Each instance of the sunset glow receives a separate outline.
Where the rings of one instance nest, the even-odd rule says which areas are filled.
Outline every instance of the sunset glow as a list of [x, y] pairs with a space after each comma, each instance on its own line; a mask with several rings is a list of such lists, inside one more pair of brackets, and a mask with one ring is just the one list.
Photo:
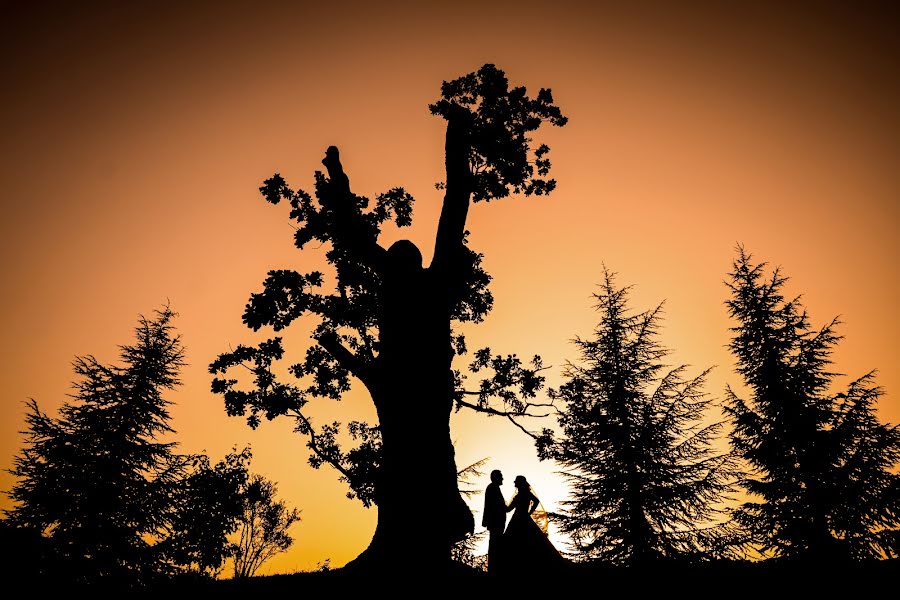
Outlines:
[[[252, 468], [277, 482], [280, 494], [303, 511], [292, 549], [265, 564], [260, 574], [310, 569], [325, 560], [340, 567], [366, 547], [374, 529], [376, 512], [349, 498], [334, 469], [308, 467], [305, 442], [285, 419], [265, 422], [256, 430], [225, 414], [221, 398], [210, 393], [209, 361], [238, 343], [263, 340], [240, 323], [244, 305], [271, 269], [323, 269], [323, 249], [295, 250], [286, 206], [269, 206], [256, 190], [276, 170], [293, 186], [310, 190], [326, 146], [337, 145], [355, 193], [369, 197], [401, 185], [415, 196], [412, 228], [384, 232], [383, 245], [408, 236], [430, 258], [442, 196], [433, 184], [443, 179], [444, 120], [429, 115], [427, 105], [439, 96], [440, 84], [490, 62], [505, 70], [513, 85], [550, 88], [570, 123], [538, 133], [550, 146], [557, 189], [550, 197], [514, 198], [471, 206], [469, 246], [485, 254], [484, 267], [493, 276], [494, 309], [483, 324], [464, 327], [470, 347], [544, 358], [550, 386], [559, 385], [561, 366], [576, 357], [571, 338], [590, 335], [596, 319], [591, 297], [605, 264], [631, 292], [633, 311], [666, 302], [662, 343], [673, 350], [669, 363], [691, 365], [690, 375], [715, 364], [706, 392], [720, 398], [727, 383], [741, 389], [729, 352], [725, 278], [739, 242], [759, 259], [783, 266], [817, 326], [840, 314], [844, 338], [833, 359], [843, 382], [877, 367], [882, 421], [900, 422], [900, 322], [897, 318], [900, 205], [900, 124], [895, 21], [822, 4], [814, 12], [749, 9], [731, 14], [712, 6], [687, 10], [666, 3], [633, 10], [582, 3], [342, 3], [340, 18], [329, 3], [222, 3], [184, 7], [179, 3], [111, 3], [96, 14], [68, 3], [54, 10], [5, 6], [0, 32], [3, 80], [0, 246], [3, 254], [0, 468], [9, 469], [21, 444], [27, 398], [53, 414], [71, 391], [73, 357], [86, 354], [114, 362], [118, 345], [130, 342], [136, 318], [170, 301], [188, 354], [182, 386], [171, 398], [174, 427], [183, 452], [206, 451], [216, 460], [234, 447], [253, 446]], [[502, 469], [509, 500], [514, 475], [525, 474], [548, 511], [557, 510], [567, 491], [553, 464], [538, 462], [531, 440], [504, 420], [460, 411], [451, 417], [459, 468], [489, 456], [482, 488], [491, 469]], [[376, 418], [365, 390], [357, 384], [340, 404], [321, 400], [312, 412], [319, 423]], [[283, 334], [288, 351], [300, 356], [310, 341], [302, 323]], [[2, 471], [0, 489], [9, 490], [13, 477]], [[481, 496], [471, 504], [480, 525]]]

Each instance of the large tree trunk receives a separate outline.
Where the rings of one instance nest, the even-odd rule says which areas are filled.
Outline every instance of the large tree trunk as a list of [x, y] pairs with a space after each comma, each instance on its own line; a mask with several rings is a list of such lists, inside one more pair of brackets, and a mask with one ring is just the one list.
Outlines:
[[377, 528], [369, 548], [352, 563], [351, 567], [438, 569], [449, 566], [451, 546], [473, 530], [474, 520], [458, 489], [455, 454], [450, 435], [450, 418], [453, 402], [453, 379], [451, 370], [450, 321], [444, 282], [439, 275], [421, 267], [421, 256], [410, 242], [399, 242], [388, 251], [390, 268], [384, 275], [381, 302], [379, 354], [369, 388], [377, 410], [382, 438], [381, 462], [376, 482]]
[[[377, 410], [382, 438], [382, 454], [375, 490], [378, 518], [376, 532], [368, 549], [348, 566], [353, 568], [397, 566], [436, 570], [449, 565], [452, 545], [474, 529], [473, 516], [459, 493], [454, 449], [451, 441], [449, 425], [454, 389], [451, 342], [451, 312], [468, 289], [461, 275], [464, 231], [471, 191], [468, 159], [470, 115], [463, 109], [448, 124], [446, 144], [447, 187], [438, 228], [432, 265], [424, 269], [420, 250], [410, 241], [400, 240], [379, 258], [379, 335], [378, 356], [366, 382]], [[325, 161], [332, 179], [350, 191], [335, 148], [331, 158]]]
[[[454, 452], [449, 432], [449, 415], [430, 410], [409, 411], [401, 406], [389, 406], [379, 410], [382, 435], [382, 460], [377, 485], [377, 501], [378, 519], [375, 533], [366, 558], [400, 567], [434, 568], [449, 563], [451, 545], [472, 529], [474, 519], [458, 492]], [[405, 404], [410, 401], [426, 404], [427, 400], [421, 397], [413, 399], [397, 395], [386, 401], [393, 405], [399, 399]]]

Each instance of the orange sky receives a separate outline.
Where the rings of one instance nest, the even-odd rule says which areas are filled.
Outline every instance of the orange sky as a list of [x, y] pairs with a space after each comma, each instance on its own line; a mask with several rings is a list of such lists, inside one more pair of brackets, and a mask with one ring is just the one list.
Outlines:
[[[310, 470], [302, 440], [281, 420], [254, 430], [226, 416], [220, 398], [209, 394], [208, 362], [230, 345], [260, 339], [241, 325], [243, 305], [271, 268], [308, 270], [322, 264], [320, 253], [295, 251], [285, 208], [266, 205], [256, 189], [275, 170], [308, 190], [326, 146], [337, 144], [355, 192], [369, 196], [401, 184], [416, 196], [413, 228], [403, 233], [430, 253], [441, 197], [432, 185], [442, 178], [443, 121], [427, 114], [442, 82], [494, 61], [517, 84], [551, 87], [570, 124], [546, 133], [559, 189], [548, 199], [517, 199], [476, 205], [470, 214], [471, 241], [494, 278], [495, 309], [483, 325], [469, 329], [469, 348], [490, 345], [499, 352], [539, 353], [556, 368], [575, 353], [567, 340], [590, 332], [595, 319], [590, 298], [604, 263], [634, 288], [635, 310], [667, 300], [662, 341], [674, 350], [672, 362], [715, 368], [707, 390], [715, 396], [738, 382], [729, 353], [724, 278], [738, 241], [764, 260], [783, 265], [818, 325], [840, 313], [845, 338], [835, 355], [839, 372], [857, 375], [878, 367], [884, 420], [900, 421], [896, 304], [900, 181], [900, 129], [896, 16], [816, 3], [790, 13], [758, 7], [724, 11], [716, 4], [628, 9], [564, 2], [518, 3], [343, 3], [340, 15], [330, 3], [117, 3], [69, 4], [36, 8], [0, 3], [0, 73], [3, 79], [0, 150], [2, 325], [0, 467], [9, 468], [21, 442], [25, 399], [33, 397], [53, 412], [70, 392], [72, 358], [82, 353], [113, 361], [117, 344], [130, 342], [137, 316], [172, 301], [190, 362], [172, 412], [183, 450], [222, 455], [233, 445], [253, 444], [255, 469], [278, 481], [283, 496], [304, 510], [294, 549], [263, 567], [264, 573], [306, 569], [329, 557], [337, 567], [364, 549], [374, 528], [374, 513], [345, 498], [332, 469]], [[457, 414], [453, 423], [460, 467], [486, 456], [509, 476], [526, 474], [549, 510], [565, 495], [552, 464], [538, 463], [528, 440], [499, 419]], [[322, 404], [317, 418], [348, 420], [373, 415], [364, 393], [357, 389], [340, 405]], [[306, 342], [299, 331], [285, 337], [298, 356]], [[3, 472], [0, 487], [8, 490], [13, 478]]]

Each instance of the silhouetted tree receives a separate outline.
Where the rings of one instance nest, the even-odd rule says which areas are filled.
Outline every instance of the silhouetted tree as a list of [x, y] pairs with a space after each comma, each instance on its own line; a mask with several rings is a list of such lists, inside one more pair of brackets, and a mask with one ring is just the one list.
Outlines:
[[[262, 417], [292, 416], [298, 432], [308, 436], [313, 466], [326, 463], [336, 468], [362, 502], [378, 504], [378, 523], [370, 547], [354, 564], [395, 564], [398, 556], [410, 556], [418, 566], [435, 566], [449, 560], [451, 546], [474, 528], [471, 514], [460, 496], [448, 421], [454, 405], [512, 418], [528, 414], [528, 401], [542, 384], [539, 359], [529, 368], [515, 356], [493, 356], [488, 348], [477, 352], [471, 370], [493, 372], [476, 391], [464, 392], [462, 373], [452, 368], [452, 359], [467, 351], [463, 337], [454, 333], [452, 323], [480, 322], [491, 308], [490, 278], [481, 268], [481, 256], [466, 247], [466, 220], [471, 201], [500, 199], [514, 193], [545, 195], [553, 189], [546, 144], [534, 148], [529, 134], [545, 122], [560, 126], [566, 122], [546, 88], [530, 99], [524, 87], [510, 88], [503, 72], [488, 64], [476, 72], [443, 84], [441, 100], [430, 106], [431, 112], [447, 120], [445, 151], [446, 181], [437, 185], [445, 191], [432, 262], [424, 268], [420, 249], [405, 239], [386, 249], [377, 242], [383, 225], [392, 221], [399, 227], [410, 225], [413, 198], [400, 187], [376, 196], [375, 203], [352, 193], [336, 147], [329, 147], [323, 161], [329, 176], [316, 172], [315, 196], [290, 188], [277, 172], [260, 189], [270, 203], [288, 202], [297, 225], [295, 242], [298, 249], [313, 241], [327, 245], [326, 259], [334, 269], [334, 292], [321, 291], [328, 280], [321, 272], [270, 271], [262, 292], [251, 296], [243, 320], [254, 331], [268, 325], [278, 332], [306, 313], [318, 317], [305, 358], [289, 369], [302, 383], [284, 383], [273, 372], [273, 364], [285, 355], [279, 336], [253, 346], [240, 346], [211, 363], [212, 391], [223, 394], [229, 415], [246, 415], [254, 428]], [[352, 376], [368, 389], [378, 414], [378, 426], [356, 423], [351, 430], [362, 444], [345, 453], [338, 444], [339, 423], [317, 428], [308, 416], [306, 405], [314, 397], [339, 399], [349, 388]], [[242, 390], [226, 372], [241, 363], [254, 373], [253, 390]], [[409, 553], [409, 530], [417, 530], [415, 552]]]
[[627, 310], [628, 288], [616, 288], [613, 275], [605, 270], [600, 292], [594, 295], [601, 318], [591, 339], [575, 338], [581, 361], [566, 364], [564, 385], [550, 394], [561, 402], [559, 420], [563, 436], [557, 439], [549, 429], [538, 442], [539, 455], [562, 463], [572, 493], [560, 518], [560, 528], [571, 536], [575, 548], [583, 559], [597, 559], [623, 564], [641, 563], [652, 559], [707, 556], [718, 551], [726, 527], [715, 522], [734, 476], [732, 456], [714, 452], [712, 445], [722, 423], [702, 424], [711, 401], [702, 390], [708, 370], [693, 378], [685, 378], [686, 366], [669, 369], [661, 362], [669, 352], [657, 342], [662, 305], [644, 313], [632, 314]]
[[173, 452], [174, 443], [158, 441], [160, 435], [171, 432], [167, 402], [162, 393], [179, 385], [178, 372], [183, 363], [183, 348], [170, 323], [174, 314], [167, 306], [152, 319], [140, 318], [134, 345], [120, 346], [121, 366], [103, 365], [92, 356], [75, 358], [74, 369], [79, 378], [72, 401], [64, 403], [56, 420], [42, 412], [35, 401], [28, 402], [26, 441], [23, 450], [16, 458], [12, 472], [17, 478], [10, 495], [17, 504], [7, 513], [12, 524], [39, 532], [50, 540], [55, 553], [81, 581], [141, 583], [166, 569], [152, 542], [164, 531], [172, 506], [172, 489], [184, 472], [185, 459]]
[[252, 476], [246, 484], [242, 494], [242, 509], [239, 520], [239, 537], [234, 549], [234, 577], [239, 578], [252, 577], [258, 570], [262, 564], [277, 554], [288, 550], [293, 543], [293, 539], [288, 532], [289, 528], [300, 519], [300, 511], [295, 508], [289, 508], [285, 502], [276, 499], [277, 487], [273, 482], [258, 474]]
[[35, 529], [17, 526], [8, 518], [1, 518], [0, 523], [0, 546], [4, 553], [3, 568], [6, 584], [11, 589], [29, 589], [37, 593], [48, 587], [47, 581], [70, 581], [71, 576], [67, 569], [68, 565], [57, 560], [56, 554], [48, 539]]
[[831, 353], [841, 337], [836, 333], [837, 319], [814, 331], [799, 298], [785, 300], [782, 289], [787, 280], [777, 268], [767, 276], [765, 263], [756, 264], [741, 246], [728, 281], [732, 297], [727, 303], [730, 315], [737, 321], [730, 346], [737, 360], [738, 370], [749, 388], [750, 400], [743, 400], [729, 388], [727, 392], [727, 410], [735, 425], [730, 439], [736, 451], [746, 459], [754, 471], [742, 483], [755, 500], [744, 503], [734, 518], [749, 530], [764, 551], [781, 557], [817, 560], [854, 559], [899, 555], [900, 549], [900, 476], [891, 471], [900, 459], [900, 429], [878, 422], [874, 407], [883, 390], [874, 384], [874, 370], [851, 382], [844, 392], [830, 392], [836, 374], [830, 371]]
[[252, 481], [249, 466], [251, 455], [249, 447], [240, 452], [232, 451], [224, 459], [213, 465], [207, 456], [202, 454], [191, 457], [190, 471], [179, 481], [174, 490], [175, 505], [167, 525], [166, 535], [159, 544], [159, 551], [172, 565], [180, 569], [216, 576], [221, 572], [227, 559], [234, 557], [237, 547], [228, 537], [235, 533], [243, 521], [248, 490]]

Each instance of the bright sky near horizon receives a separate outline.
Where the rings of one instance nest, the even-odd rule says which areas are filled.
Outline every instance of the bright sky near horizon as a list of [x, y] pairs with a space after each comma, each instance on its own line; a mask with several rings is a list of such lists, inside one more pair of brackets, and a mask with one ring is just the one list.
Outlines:
[[[467, 328], [469, 347], [544, 357], [552, 386], [559, 383], [560, 367], [575, 355], [570, 338], [589, 335], [596, 318], [591, 297], [605, 263], [632, 292], [632, 309], [644, 310], [666, 300], [661, 341], [672, 350], [671, 364], [690, 363], [695, 373], [716, 364], [706, 390], [716, 398], [740, 383], [727, 350], [726, 278], [737, 243], [791, 275], [789, 291], [801, 294], [816, 326], [840, 314], [845, 337], [834, 356], [837, 371], [854, 377], [879, 368], [882, 419], [900, 422], [900, 327], [897, 316], [900, 209], [900, 74], [896, 14], [824, 2], [788, 11], [760, 5], [647, 3], [640, 8], [563, 1], [388, 3], [307, 3], [3, 3], [0, 7], [0, 70], [4, 83], [0, 115], [0, 188], [2, 192], [0, 331], [0, 468], [9, 469], [22, 441], [25, 399], [34, 398], [52, 414], [67, 397], [76, 354], [115, 361], [117, 344], [129, 343], [137, 317], [171, 301], [189, 360], [172, 412], [181, 449], [220, 458], [233, 446], [253, 445], [253, 468], [277, 481], [282, 496], [304, 511], [293, 548], [262, 568], [271, 573], [311, 568], [327, 558], [337, 567], [364, 550], [374, 529], [375, 513], [346, 498], [334, 470], [309, 468], [303, 441], [284, 420], [269, 421], [253, 432], [209, 391], [208, 363], [231, 346], [263, 338], [241, 325], [242, 307], [272, 268], [322, 268], [322, 251], [294, 249], [285, 206], [271, 207], [257, 193], [262, 180], [279, 170], [292, 186], [309, 190], [327, 145], [338, 145], [355, 193], [371, 197], [399, 184], [416, 196], [412, 228], [385, 232], [385, 244], [409, 236], [429, 259], [440, 207], [444, 121], [428, 114], [427, 105], [439, 96], [440, 84], [490, 62], [505, 70], [513, 85], [550, 88], [570, 123], [539, 134], [550, 145], [557, 190], [550, 198], [510, 199], [472, 207], [470, 245], [485, 254], [484, 266], [493, 277], [495, 308], [484, 324]], [[503, 420], [459, 412], [452, 420], [460, 467], [485, 457], [507, 475], [507, 498], [514, 475], [525, 474], [549, 511], [566, 495], [553, 464], [539, 463], [527, 438]], [[314, 412], [320, 422], [375, 417], [364, 391], [356, 387], [341, 404], [323, 402]], [[287, 348], [299, 356], [308, 344], [302, 326], [285, 335]], [[13, 478], [2, 472], [0, 489], [8, 490]], [[480, 496], [472, 504], [480, 523]]]

